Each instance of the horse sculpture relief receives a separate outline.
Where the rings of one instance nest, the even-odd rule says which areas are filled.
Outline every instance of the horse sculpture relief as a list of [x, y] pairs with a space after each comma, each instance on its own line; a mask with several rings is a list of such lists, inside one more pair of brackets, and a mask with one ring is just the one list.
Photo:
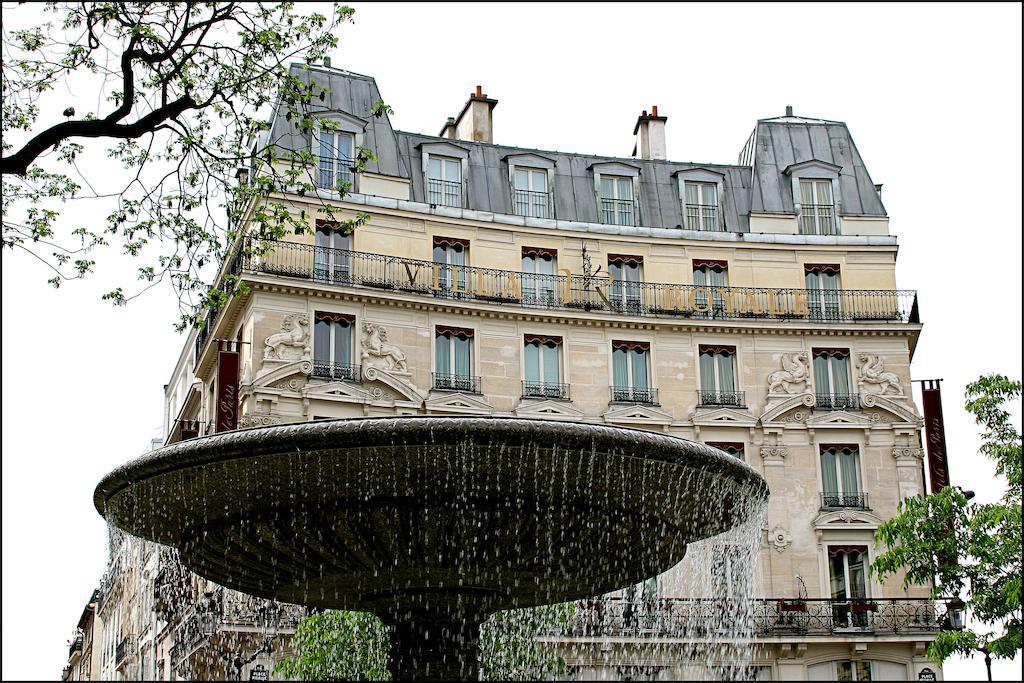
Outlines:
[[388, 342], [386, 328], [375, 323], [363, 322], [363, 330], [362, 359], [364, 364], [380, 367], [384, 369], [403, 373], [407, 372], [406, 354], [395, 345]]
[[892, 390], [892, 394], [903, 395], [901, 379], [894, 373], [883, 370], [884, 357], [874, 354], [862, 352], [858, 356], [860, 363], [860, 377], [858, 383], [861, 393], [869, 393], [884, 395]]
[[309, 320], [306, 314], [293, 313], [285, 316], [282, 323], [282, 331], [269, 336], [265, 341], [264, 359], [271, 360], [301, 360], [305, 355], [309, 345]]
[[773, 372], [768, 376], [769, 393], [781, 393], [796, 394], [805, 390], [808, 382], [810, 370], [808, 362], [808, 355], [804, 352], [782, 354], [782, 361], [783, 370]]

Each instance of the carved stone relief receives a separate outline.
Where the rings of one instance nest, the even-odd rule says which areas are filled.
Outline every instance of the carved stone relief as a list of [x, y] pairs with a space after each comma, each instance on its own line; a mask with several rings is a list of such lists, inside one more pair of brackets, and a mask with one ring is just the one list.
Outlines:
[[802, 393], [809, 390], [810, 366], [806, 352], [782, 354], [781, 362], [783, 369], [771, 373], [768, 378], [768, 394], [784, 394], [792, 395]]
[[904, 393], [900, 379], [896, 374], [883, 370], [884, 356], [861, 351], [858, 355], [859, 365], [859, 372], [858, 387], [862, 395], [884, 395], [889, 394], [902, 397]]
[[281, 424], [282, 421], [280, 416], [258, 412], [256, 413], [249, 413], [240, 417], [239, 422], [239, 427], [244, 428], [275, 425]]
[[770, 531], [770, 541], [777, 552], [783, 552], [792, 542], [792, 537], [781, 525], [777, 525]]
[[788, 447], [777, 445], [771, 445], [769, 446], [762, 446], [760, 450], [762, 459], [769, 462], [776, 461], [774, 462], [783, 461], [788, 455]]
[[375, 367], [398, 373], [407, 373], [406, 354], [388, 340], [386, 328], [381, 325], [364, 321], [362, 328], [363, 334], [362, 351], [361, 358], [364, 366]]
[[924, 452], [922, 448], [916, 447], [898, 446], [892, 448], [892, 455], [897, 461], [914, 460], [922, 460], [924, 456]]
[[292, 361], [301, 360], [309, 360], [312, 352], [310, 344], [309, 319], [306, 314], [294, 313], [283, 316], [282, 331], [267, 337], [265, 341], [264, 360]]

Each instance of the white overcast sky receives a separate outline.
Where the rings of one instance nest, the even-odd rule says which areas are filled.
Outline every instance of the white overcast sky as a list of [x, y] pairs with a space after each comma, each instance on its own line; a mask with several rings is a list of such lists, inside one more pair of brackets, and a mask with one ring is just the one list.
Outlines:
[[[758, 118], [780, 115], [792, 104], [796, 114], [846, 121], [875, 183], [884, 183], [883, 198], [900, 244], [898, 286], [918, 290], [924, 327], [912, 369], [915, 378], [942, 378], [952, 480], [991, 501], [1001, 495], [990, 464], [977, 454], [977, 429], [961, 408], [965, 384], [985, 372], [1021, 377], [1021, 6], [1017, 4], [795, 5], [396, 5], [356, 3], [356, 25], [344, 28], [332, 65], [375, 77], [398, 129], [436, 134], [477, 84], [500, 102], [495, 110], [495, 142], [544, 149], [629, 156], [636, 116], [655, 104], [667, 118], [667, 147], [672, 160], [733, 163]], [[162, 392], [184, 340], [171, 329], [178, 310], [169, 290], [159, 290], [119, 310], [99, 300], [101, 294], [131, 277], [133, 265], [103, 257], [96, 277], [55, 291], [46, 286], [47, 272], [22, 254], [2, 255], [3, 679], [56, 679], [67, 658], [66, 642], [105, 562], [105, 524], [92, 507], [92, 489], [104, 473], [147, 448], [151, 438], [161, 435]], [[81, 87], [56, 93], [53, 107], [77, 104], [80, 113], [95, 107], [96, 91]], [[979, 661], [948, 663], [946, 677], [982, 679], [984, 667]], [[103, 206], [82, 204], [63, 209], [103, 223]], [[117, 168], [98, 159], [88, 171], [93, 179], [116, 178]], [[4, 24], [37, 10], [4, 2]], [[997, 664], [996, 677], [1021, 679], [1019, 665]]]

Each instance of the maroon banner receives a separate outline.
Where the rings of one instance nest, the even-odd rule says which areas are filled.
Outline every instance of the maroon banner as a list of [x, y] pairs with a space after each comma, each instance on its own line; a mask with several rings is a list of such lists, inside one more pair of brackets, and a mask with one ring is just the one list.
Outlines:
[[946, 444], [941, 401], [940, 380], [924, 380], [922, 384], [922, 395], [925, 431], [927, 446], [930, 491], [935, 494], [950, 484]]
[[238, 404], [240, 355], [236, 347], [229, 342], [225, 348], [222, 342], [217, 342], [221, 345], [218, 354], [216, 423], [216, 432], [228, 431], [237, 429], [238, 419]]

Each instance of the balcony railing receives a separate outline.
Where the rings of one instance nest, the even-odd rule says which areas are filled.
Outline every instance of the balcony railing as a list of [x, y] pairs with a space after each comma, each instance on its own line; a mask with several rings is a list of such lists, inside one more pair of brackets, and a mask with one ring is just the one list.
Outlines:
[[135, 639], [133, 635], [125, 635], [117, 644], [115, 650], [115, 666], [118, 667], [128, 658], [135, 654]]
[[658, 405], [658, 393], [656, 388], [644, 388], [621, 386], [613, 386], [611, 389], [611, 401], [617, 403], [634, 403]]
[[436, 179], [428, 179], [428, 203], [438, 205], [456, 207], [462, 207], [462, 182], [448, 181]]
[[858, 394], [851, 394], [817, 393], [815, 399], [815, 407], [828, 410], [858, 410], [860, 406]]
[[685, 204], [686, 220], [686, 228], [690, 230], [713, 231], [724, 231], [725, 227], [719, 220], [717, 205], [694, 204]]
[[527, 381], [523, 381], [523, 398], [537, 398], [560, 399], [568, 400], [570, 397], [570, 389], [568, 384]]
[[82, 651], [83, 649], [84, 636], [81, 634], [76, 634], [71, 641], [69, 648], [69, 659], [77, 653]]
[[358, 381], [361, 375], [361, 367], [359, 364], [337, 363], [320, 360], [314, 360], [312, 377], [324, 379], [348, 381]]
[[444, 374], [432, 373], [433, 380], [432, 385], [433, 389], [437, 390], [452, 391], [459, 391], [478, 394], [482, 393], [481, 388], [481, 380], [479, 376]]
[[630, 226], [636, 225], [637, 207], [635, 200], [628, 199], [600, 198], [601, 210], [601, 223], [613, 225]]
[[823, 235], [834, 235], [838, 234], [835, 218], [835, 210], [833, 204], [802, 204], [800, 208], [800, 234]]
[[516, 189], [514, 192], [514, 210], [516, 215], [523, 216], [541, 218], [549, 218], [549, 213], [550, 195], [546, 192], [532, 191]]
[[857, 492], [853, 493], [821, 493], [822, 509], [835, 508], [853, 508], [865, 510], [870, 509], [868, 503], [868, 493], [864, 492]]
[[745, 403], [744, 392], [740, 391], [708, 391], [700, 390], [698, 393], [698, 407], [728, 407], [745, 408]]
[[672, 598], [633, 600], [622, 598], [602, 598], [577, 602], [573, 620], [567, 627], [553, 629], [543, 635], [550, 637], [612, 637], [706, 638], [727, 635], [734, 631], [737, 621], [751, 608], [753, 633], [760, 636], [794, 635], [809, 636], [827, 636], [845, 633], [906, 634], [932, 634], [942, 628], [954, 628], [958, 621], [955, 600], [915, 598], [834, 600], [829, 599], [754, 599], [751, 606], [735, 600], [706, 598], [698, 599]]

